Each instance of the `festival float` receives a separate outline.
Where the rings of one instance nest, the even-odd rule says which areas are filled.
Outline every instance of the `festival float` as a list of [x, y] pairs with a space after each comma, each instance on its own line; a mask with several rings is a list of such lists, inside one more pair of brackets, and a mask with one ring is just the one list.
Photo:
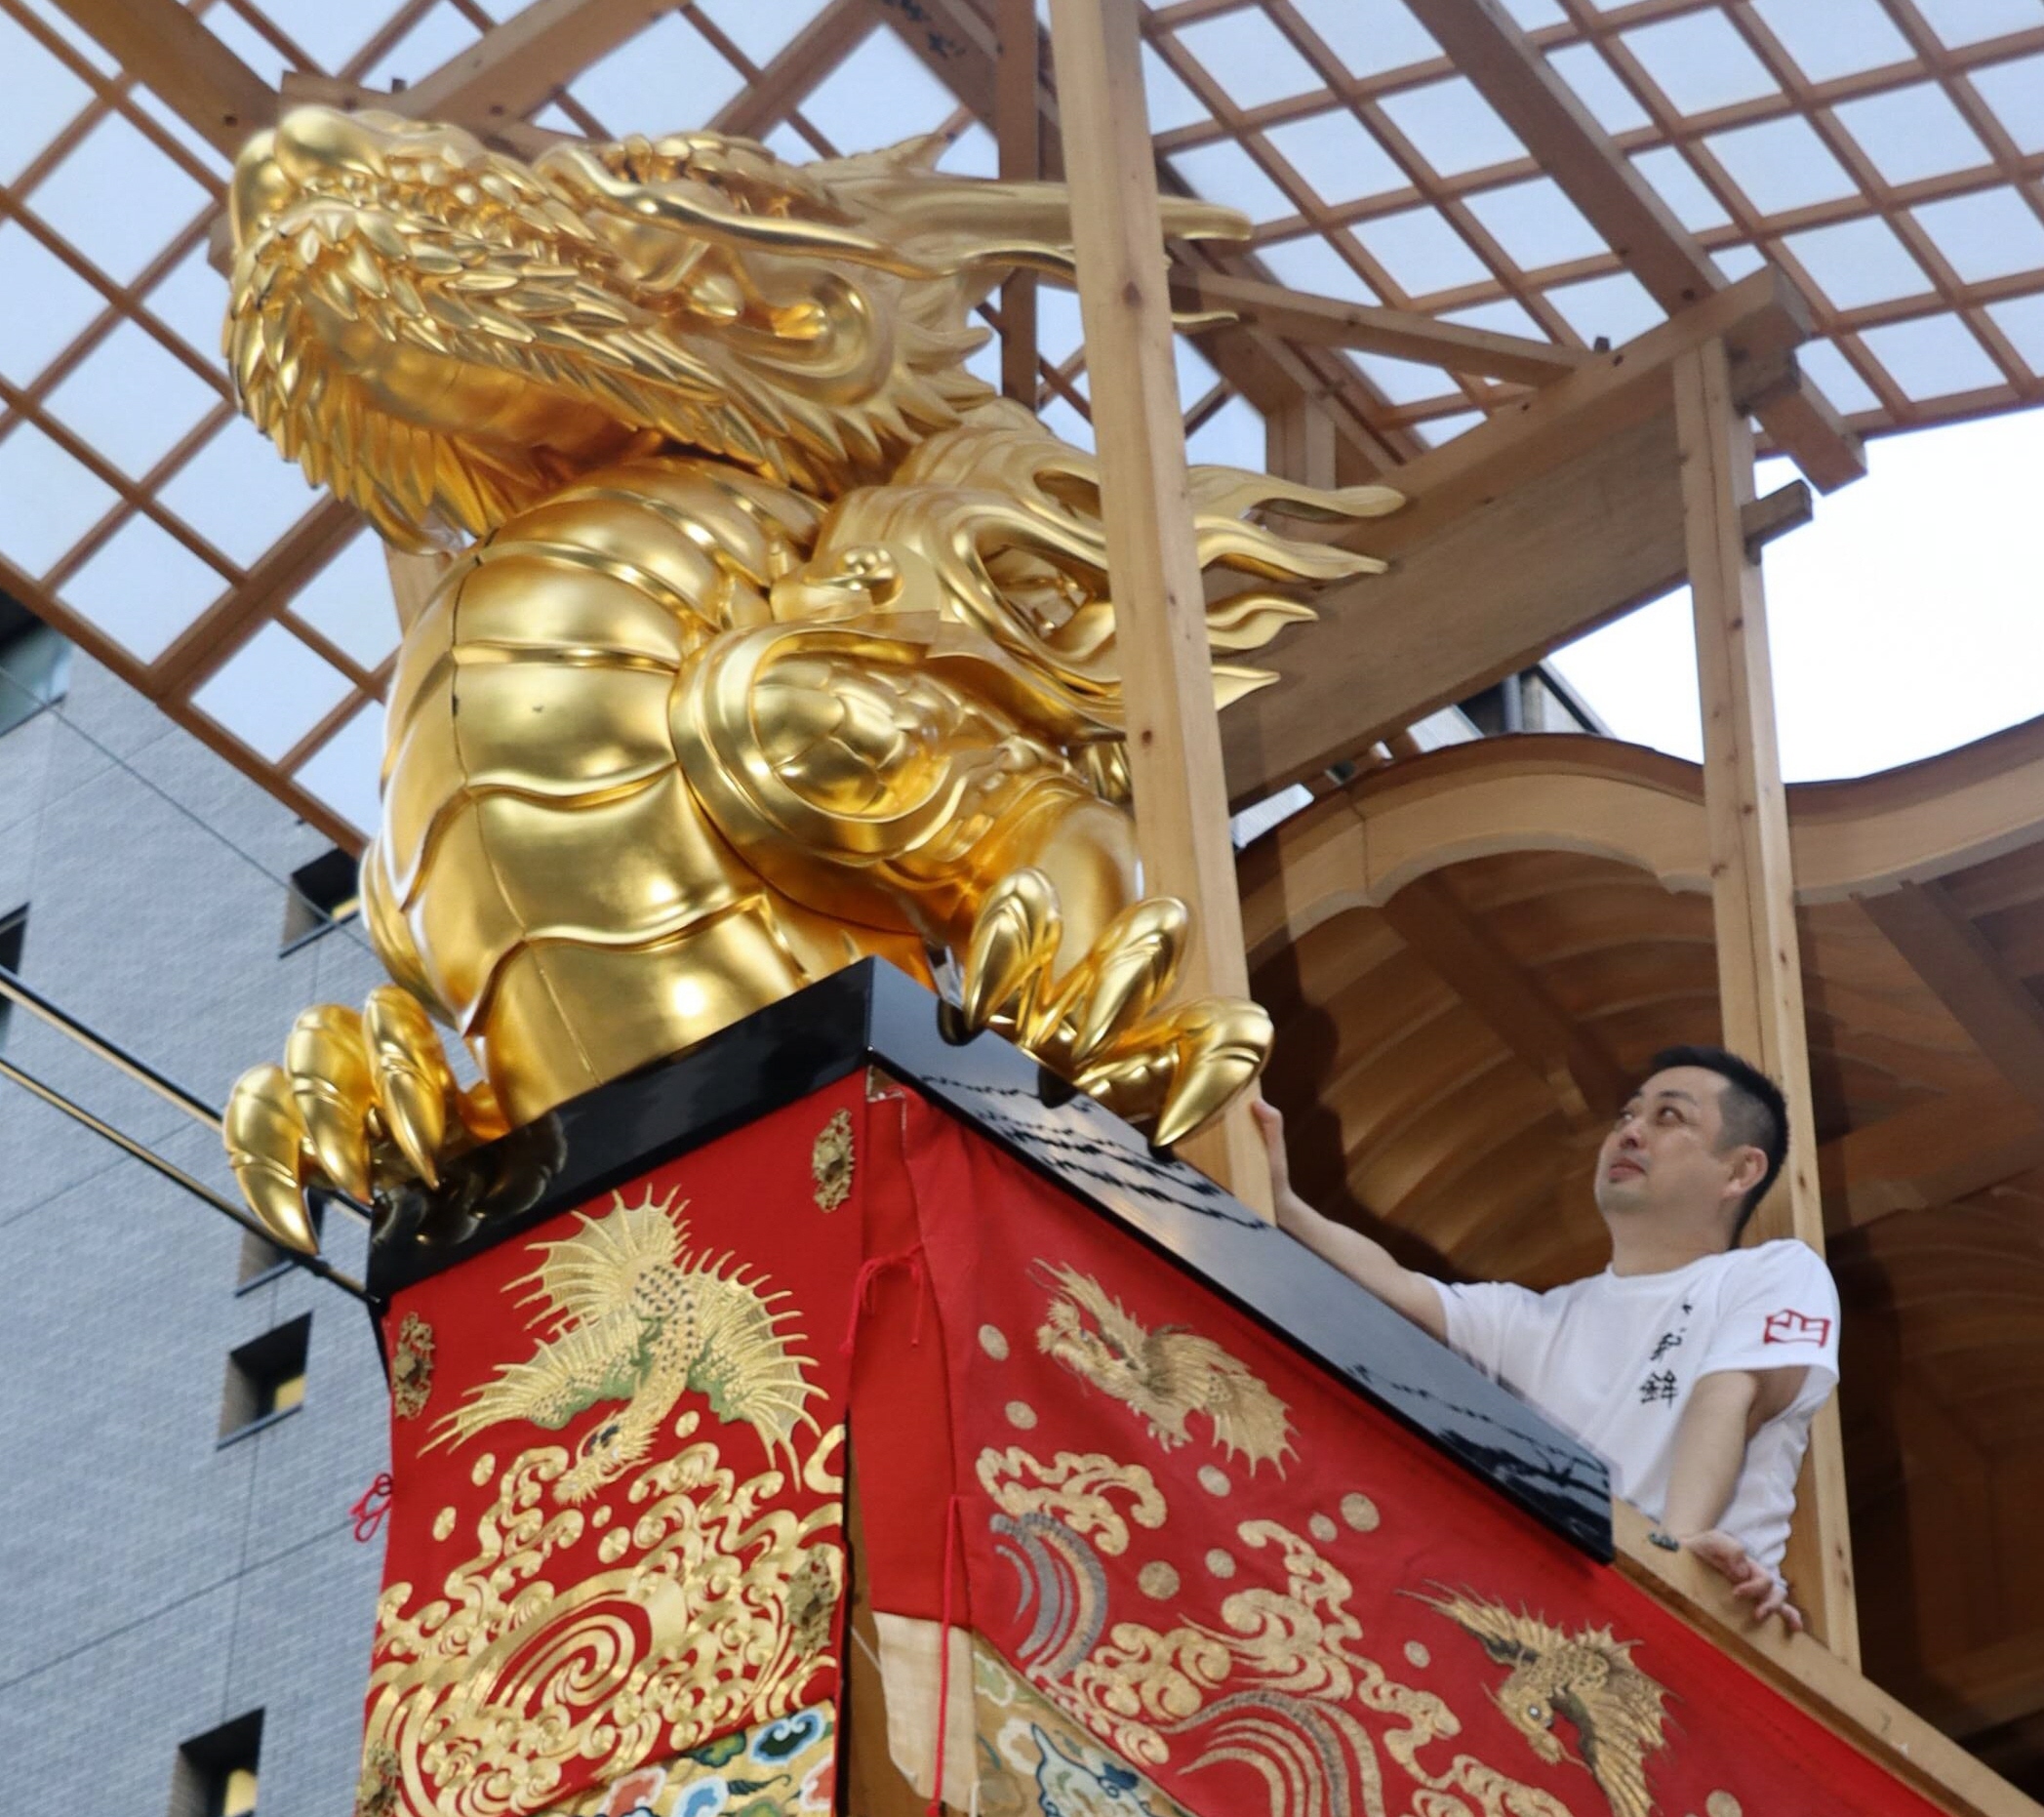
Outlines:
[[[1171, 1152], [1256, 1079], [1271, 1023], [1241, 996], [1173, 997], [1193, 916], [1142, 882], [1131, 812], [1124, 666], [1097, 464], [966, 372], [974, 305], [1016, 269], [1072, 274], [1071, 204], [1062, 187], [941, 177], [925, 144], [804, 167], [716, 134], [554, 146], [528, 164], [454, 126], [303, 106], [251, 141], [236, 168], [228, 353], [242, 406], [283, 452], [437, 574], [409, 614], [389, 705], [381, 828], [362, 863], [364, 916], [391, 980], [361, 1007], [318, 1005], [236, 1089], [224, 1121], [236, 1177], [279, 1243], [315, 1250], [314, 1195], [376, 1202], [370, 1281], [391, 1394], [390, 1534], [369, 1669], [358, 1817], [660, 1817], [929, 1810], [1063, 1817], [1716, 1817], [1958, 1809], [1899, 1744], [1730, 1655], [1614, 1560], [1609, 1482], [1600, 1462]], [[1383, 566], [1326, 534], [1398, 509], [1399, 495], [1195, 466], [1188, 489], [1218, 707], [1268, 679], [1245, 659], [1311, 612], [1310, 585]], [[1181, 240], [1241, 233], [1227, 210], [1170, 199], [1162, 223]], [[460, 1084], [441, 1029], [473, 1059]]]

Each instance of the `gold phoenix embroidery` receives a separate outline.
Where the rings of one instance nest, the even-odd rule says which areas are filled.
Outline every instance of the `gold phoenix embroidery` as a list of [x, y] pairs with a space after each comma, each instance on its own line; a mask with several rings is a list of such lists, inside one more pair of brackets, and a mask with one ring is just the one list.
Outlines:
[[1630, 1654], [1639, 1641], [1618, 1641], [1609, 1627], [1586, 1629], [1571, 1635], [1523, 1610], [1517, 1611], [1464, 1593], [1441, 1598], [1420, 1597], [1478, 1639], [1491, 1659], [1513, 1670], [1491, 1694], [1502, 1713], [1541, 1758], [1550, 1764], [1572, 1756], [1551, 1729], [1556, 1716], [1563, 1716], [1577, 1729], [1583, 1764], [1592, 1774], [1616, 1817], [1651, 1817], [1653, 1806], [1644, 1778], [1646, 1757], [1663, 1745], [1664, 1688], [1631, 1663]]
[[822, 1212], [830, 1212], [842, 1205], [849, 1196], [855, 1164], [852, 1120], [848, 1110], [841, 1108], [827, 1121], [815, 1140], [812, 1155], [815, 1201]]
[[770, 1452], [787, 1446], [798, 1424], [815, 1429], [804, 1405], [816, 1392], [781, 1327], [787, 1315], [771, 1309], [785, 1294], [766, 1294], [726, 1257], [701, 1257], [686, 1247], [688, 1226], [673, 1216], [676, 1193], [656, 1201], [650, 1190], [641, 1204], [628, 1205], [615, 1192], [612, 1210], [599, 1219], [581, 1215], [576, 1235], [537, 1246], [545, 1252], [541, 1267], [512, 1285], [535, 1285], [522, 1304], [541, 1304], [532, 1322], [551, 1330], [530, 1360], [500, 1365], [495, 1378], [469, 1391], [463, 1404], [438, 1421], [425, 1447], [461, 1443], [501, 1421], [518, 1419], [554, 1431], [598, 1402], [623, 1401], [622, 1411], [582, 1437], [574, 1465], [559, 1474], [554, 1493], [562, 1502], [581, 1502], [645, 1455], [657, 1430], [685, 1391], [702, 1393], [720, 1418], [751, 1424]]
[[1142, 1417], [1151, 1436], [1166, 1449], [1188, 1442], [1187, 1416], [1197, 1412], [1210, 1421], [1213, 1440], [1230, 1456], [1246, 1455], [1252, 1471], [1267, 1460], [1283, 1474], [1282, 1457], [1293, 1450], [1286, 1405], [1248, 1367], [1211, 1339], [1171, 1325], [1147, 1330], [1091, 1275], [1038, 1260], [1054, 1295], [1036, 1337], [1040, 1351]]

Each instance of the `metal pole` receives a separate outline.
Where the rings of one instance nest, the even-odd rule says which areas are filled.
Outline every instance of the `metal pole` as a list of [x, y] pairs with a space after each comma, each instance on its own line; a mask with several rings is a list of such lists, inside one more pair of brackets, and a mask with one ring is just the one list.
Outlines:
[[[0, 966], [0, 997], [11, 998], [81, 1046], [220, 1135], [222, 1114], [197, 1096], [73, 1017], [4, 966]], [[372, 1215], [371, 1208], [337, 1189], [325, 1189], [331, 1197], [366, 1219]]]
[[370, 1298], [362, 1284], [320, 1260], [274, 1244], [274, 1239], [255, 1219], [188, 1174], [1, 1056], [0, 1076], [11, 1080], [168, 1179], [252, 1233], [279, 1248], [284, 1258], [367, 1304]]
[[96, 1055], [219, 1134], [220, 1115], [198, 1097], [71, 1017], [7, 968], [0, 965], [0, 996], [11, 998]]

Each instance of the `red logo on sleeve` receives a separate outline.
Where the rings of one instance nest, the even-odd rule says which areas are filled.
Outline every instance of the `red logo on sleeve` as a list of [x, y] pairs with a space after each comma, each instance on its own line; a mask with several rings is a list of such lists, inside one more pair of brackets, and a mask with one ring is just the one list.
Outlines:
[[1764, 1344], [1808, 1344], [1822, 1347], [1828, 1339], [1832, 1321], [1824, 1317], [1806, 1315], [1792, 1310], [1785, 1309], [1768, 1315], [1764, 1322]]

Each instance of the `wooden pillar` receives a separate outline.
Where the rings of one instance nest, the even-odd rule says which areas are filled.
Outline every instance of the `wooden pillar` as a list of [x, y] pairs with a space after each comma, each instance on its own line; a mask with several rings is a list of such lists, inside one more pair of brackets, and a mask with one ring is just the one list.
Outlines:
[[[1005, 182], [1034, 182], [1041, 174], [1038, 25], [1032, 0], [999, 0], [995, 108], [999, 178]], [[1037, 275], [1017, 270], [1005, 280], [1000, 293], [1002, 394], [1035, 411], [1038, 398]]]
[[1332, 416], [1312, 398], [1303, 397], [1287, 403], [1266, 417], [1266, 469], [1275, 476], [1325, 489], [1333, 489], [1342, 483], [1338, 475], [1338, 438]]
[[[1781, 778], [1763, 588], [1759, 567], [1747, 550], [1740, 513], [1754, 496], [1751, 433], [1733, 399], [1727, 351], [1719, 340], [1679, 355], [1672, 373], [1681, 462], [1687, 554], [1693, 596], [1703, 713], [1705, 805], [1712, 866], [1714, 919], [1724, 1045], [1750, 1059], [1780, 1082], [1788, 1102], [1791, 1149], [1783, 1174], [1752, 1221], [1753, 1239], [1796, 1236], [1822, 1253], [1824, 1246], [1785, 800]], [[1841, 1659], [1857, 1668], [1859, 1653], [1837, 1398], [1833, 1395], [1813, 1426], [1784, 1570], [1812, 1628]]]
[[400, 627], [408, 632], [451, 565], [449, 556], [437, 553], [415, 554], [386, 544], [384, 547], [387, 572]]
[[[1139, 841], [1147, 892], [1181, 897], [1193, 912], [1193, 935], [1182, 981], [1182, 993], [1247, 996], [1247, 972], [1176, 377], [1160, 214], [1139, 54], [1138, 0], [1053, 0], [1053, 30], [1065, 173], [1070, 185], [1078, 282], [1112, 584]], [[1245, 1103], [1182, 1151], [1248, 1203], [1269, 1215], [1268, 1171]]]

